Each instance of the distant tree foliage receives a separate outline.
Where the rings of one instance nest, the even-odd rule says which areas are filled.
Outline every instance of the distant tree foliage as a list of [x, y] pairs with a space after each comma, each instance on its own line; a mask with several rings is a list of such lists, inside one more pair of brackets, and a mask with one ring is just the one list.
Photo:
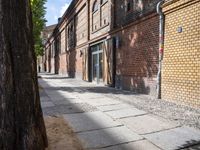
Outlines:
[[42, 31], [44, 27], [46, 22], [45, 17], [46, 9], [44, 5], [45, 5], [46, 1], [47, 0], [31, 0], [32, 13], [33, 25], [33, 33], [35, 45], [34, 45], [36, 56], [43, 55], [43, 45], [41, 37], [41, 31]]

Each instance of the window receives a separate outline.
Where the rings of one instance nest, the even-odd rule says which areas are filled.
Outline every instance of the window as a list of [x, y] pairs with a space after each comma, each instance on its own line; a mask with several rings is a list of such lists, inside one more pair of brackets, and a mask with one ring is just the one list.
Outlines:
[[92, 12], [96, 12], [98, 9], [98, 4], [96, 0], [93, 5], [93, 7]]
[[108, 24], [107, 23], [106, 19], [104, 19], [104, 25]]
[[101, 5], [108, 1], [109, 0], [101, 0]]
[[70, 31], [73, 32], [73, 25], [71, 25], [71, 27]]
[[57, 53], [61, 53], [61, 43], [60, 38], [59, 36], [56, 40], [56, 51]]
[[[144, 5], [142, 0], [136, 0], [136, 10], [140, 12], [143, 11], [143, 6], [144, 8], [143, 4]], [[149, 1], [145, 2], [148, 3], [148, 2]]]
[[133, 1], [131, 0], [126, 0], [126, 12], [128, 12], [132, 10], [133, 6]]
[[127, 4], [127, 11], [128, 13], [131, 9], [131, 5], [129, 1]]

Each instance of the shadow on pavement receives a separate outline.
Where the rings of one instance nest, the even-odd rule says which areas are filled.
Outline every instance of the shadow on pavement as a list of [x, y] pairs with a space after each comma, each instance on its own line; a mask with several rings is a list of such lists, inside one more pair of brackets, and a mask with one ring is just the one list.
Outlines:
[[[141, 143], [139, 146], [137, 142], [142, 143], [140, 142], [144, 140], [147, 144], [150, 150], [152, 146], [154, 150], [158, 150], [160, 149], [148, 142], [142, 137], [133, 132], [121, 124], [113, 120], [109, 117], [98, 111], [96, 107], [90, 105], [83, 100], [79, 102], [79, 98], [71, 98], [63, 95], [58, 92], [59, 88], [55, 87], [51, 87], [48, 83], [41, 79], [40, 80], [40, 84], [43, 88], [40, 93], [44, 116], [63, 116], [68, 124], [70, 125], [80, 140], [83, 145], [86, 149], [98, 149], [115, 150], [120, 149], [127, 150], [138, 150], [138, 146], [140, 147], [144, 147]], [[73, 88], [65, 87], [64, 91], [68, 92], [72, 92]], [[55, 98], [49, 97], [47, 93], [51, 93], [52, 91]], [[81, 118], [77, 116], [82, 115]]]
[[[100, 112], [96, 107], [88, 104], [87, 101], [91, 101], [94, 99], [85, 99], [81, 95], [93, 93], [100, 94], [98, 95], [109, 93], [118, 94], [137, 95], [129, 92], [123, 92], [114, 89], [102, 87], [76, 86], [72, 87], [66, 86], [61, 85], [60, 87], [53, 86], [44, 80], [39, 78], [40, 85], [44, 88], [40, 92], [41, 100], [43, 111], [44, 116], [63, 116], [68, 124], [70, 125], [80, 140], [83, 145], [86, 149], [116, 150], [161, 150], [161, 149], [149, 142], [143, 137], [135, 133], [121, 124]], [[188, 141], [188, 142], [178, 148], [178, 149], [182, 149], [189, 146], [195, 144], [200, 143], [200, 141]], [[44, 79], [68, 79], [66, 78], [60, 78], [52, 76], [44, 77]], [[198, 146], [188, 150], [199, 150], [199, 146]], [[80, 96], [75, 96], [78, 94]]]

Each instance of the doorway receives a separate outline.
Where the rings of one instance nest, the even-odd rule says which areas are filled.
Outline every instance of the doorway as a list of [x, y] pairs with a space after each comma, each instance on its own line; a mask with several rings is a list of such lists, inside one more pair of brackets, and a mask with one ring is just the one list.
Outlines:
[[102, 82], [103, 82], [103, 70], [104, 66], [103, 63], [104, 65], [103, 58], [103, 51], [102, 44], [97, 44], [99, 45], [96, 45], [92, 47], [91, 48], [91, 52], [92, 60], [91, 58], [92, 64], [91, 62], [92, 66], [92, 70], [91, 73], [92, 75], [91, 74], [92, 78], [92, 82], [96, 82], [98, 84]]

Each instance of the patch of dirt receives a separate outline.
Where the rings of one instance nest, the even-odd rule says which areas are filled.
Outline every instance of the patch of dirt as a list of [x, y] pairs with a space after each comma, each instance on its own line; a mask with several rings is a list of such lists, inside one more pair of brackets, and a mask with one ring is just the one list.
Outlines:
[[62, 117], [51, 117], [49, 116], [44, 118], [45, 122], [48, 139], [48, 145], [49, 145], [47, 149], [45, 150], [84, 150], [80, 142], [71, 128], [67, 125]]

